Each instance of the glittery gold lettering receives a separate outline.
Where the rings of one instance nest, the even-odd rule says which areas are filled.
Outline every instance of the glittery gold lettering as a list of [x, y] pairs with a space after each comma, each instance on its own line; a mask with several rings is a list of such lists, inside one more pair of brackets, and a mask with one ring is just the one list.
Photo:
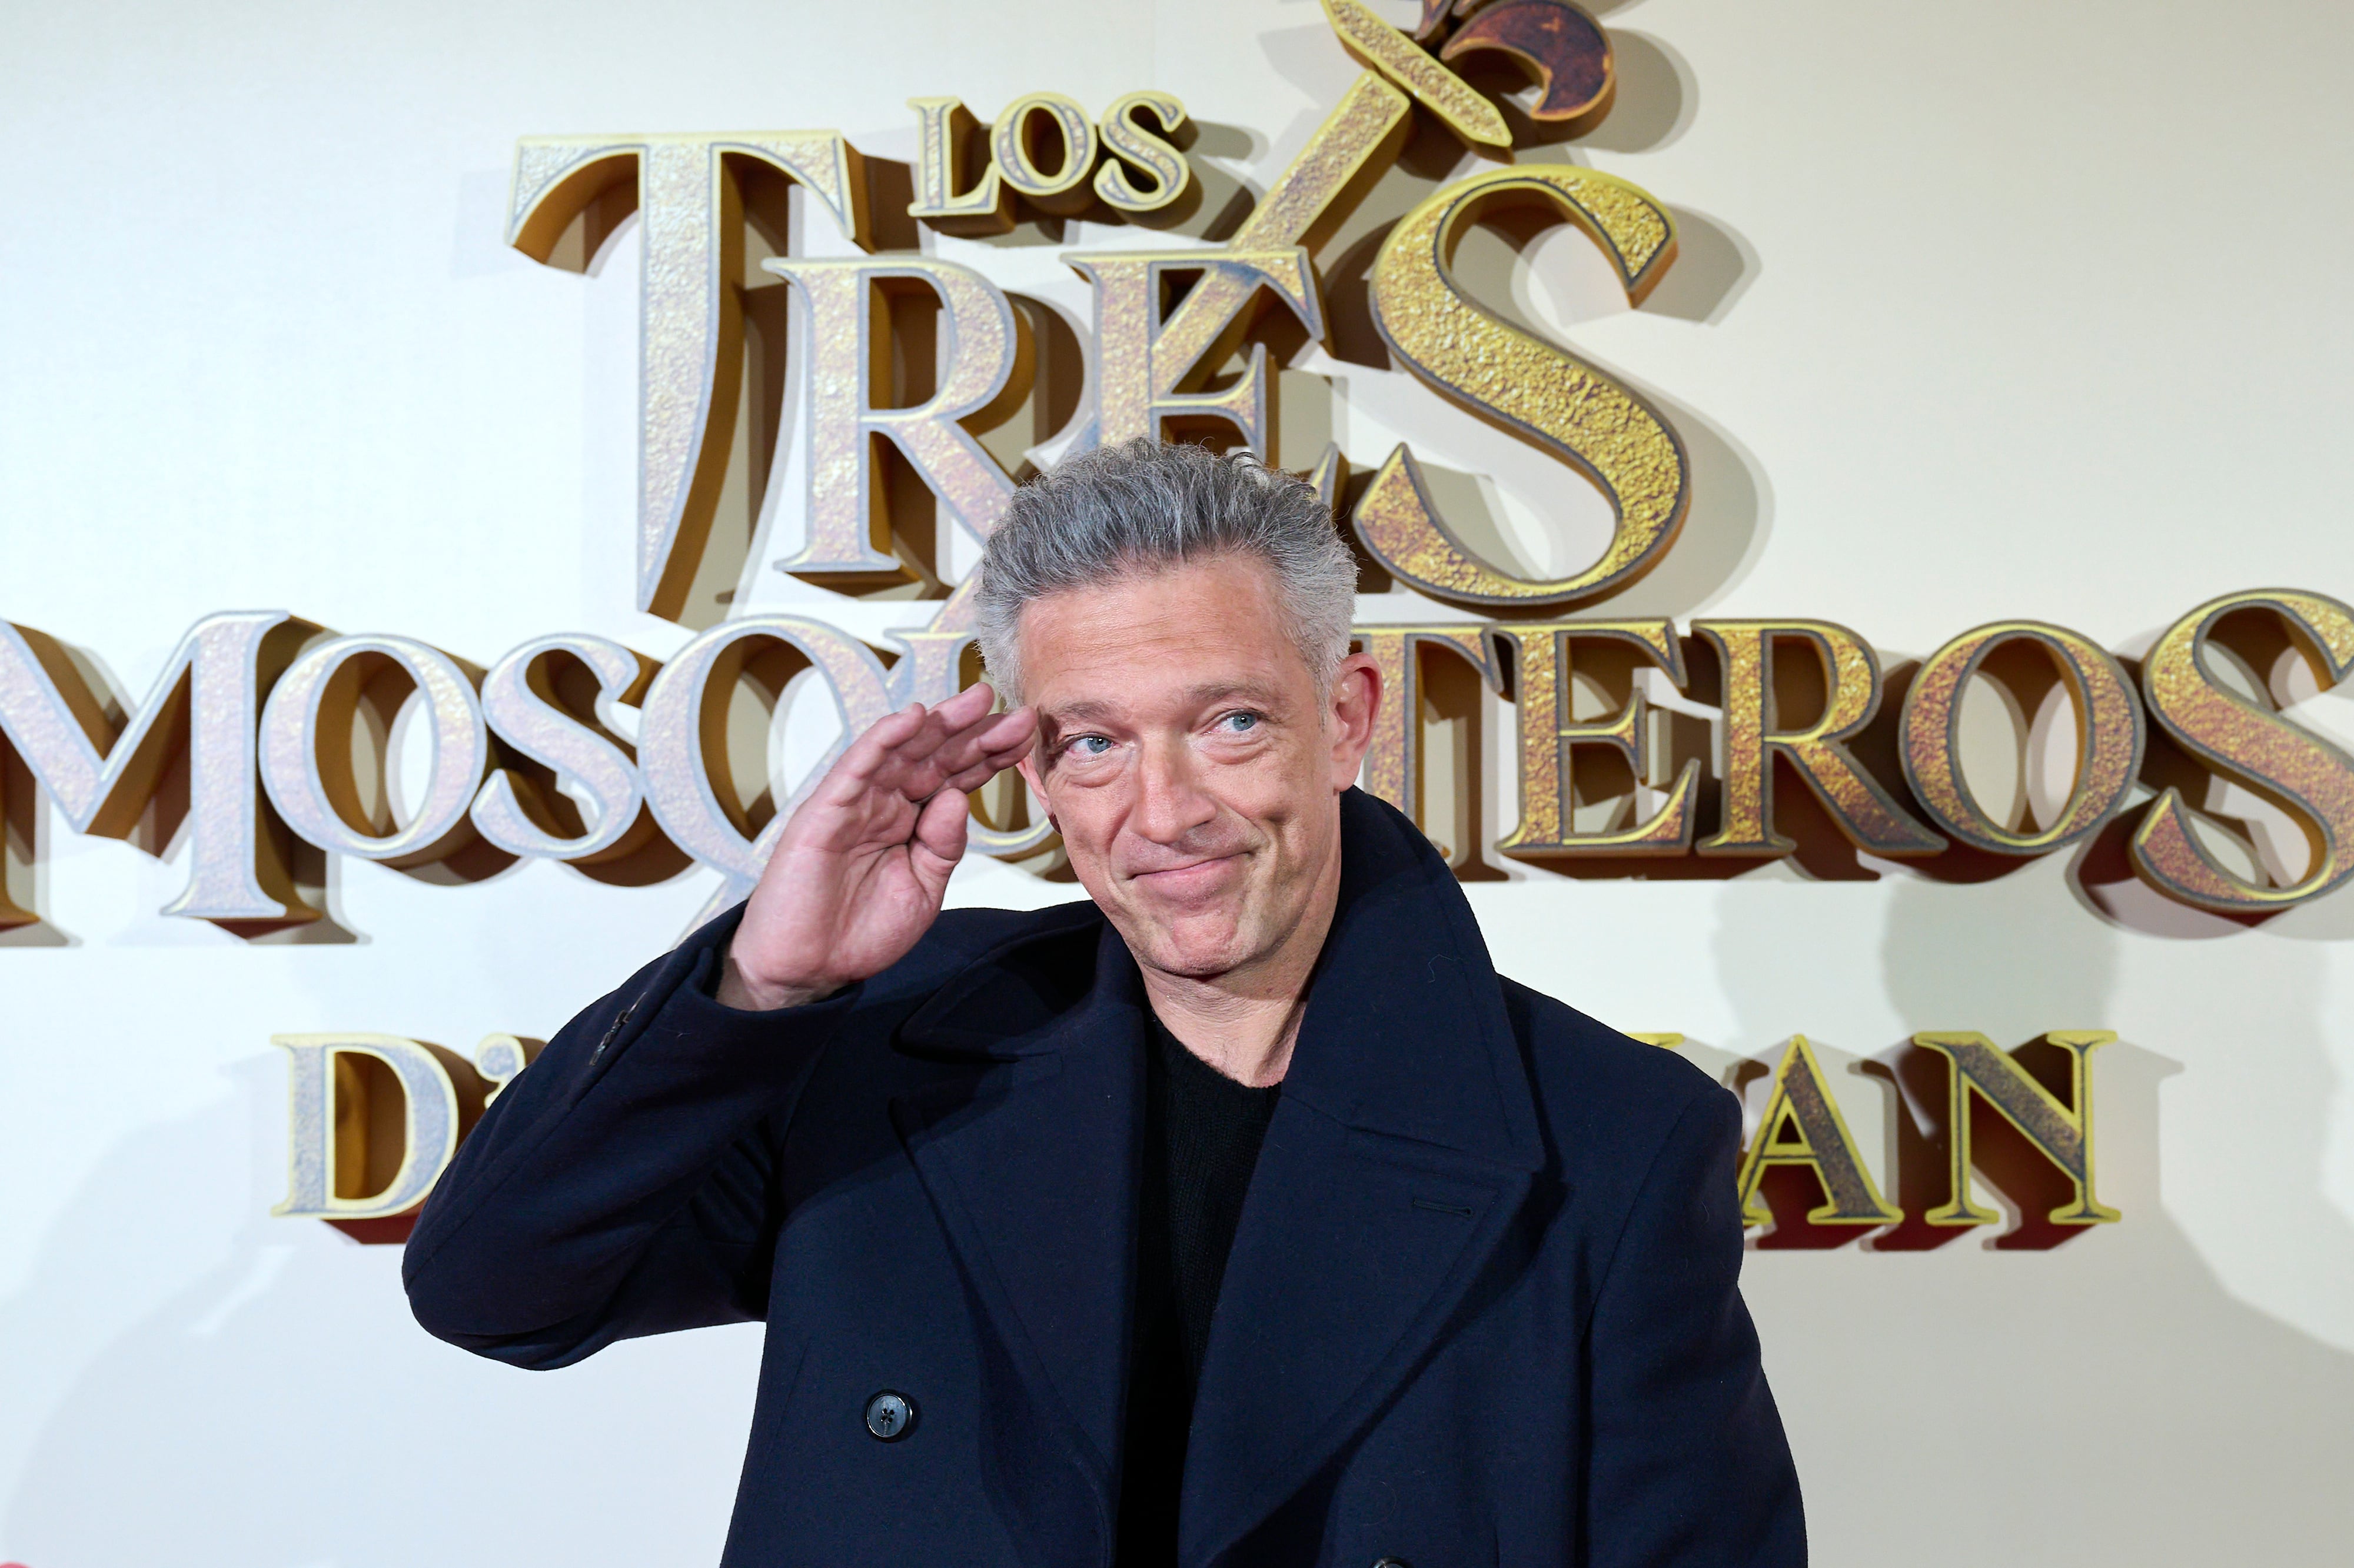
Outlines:
[[[1220, 391], [1191, 390], [1230, 352], [1251, 322], [1246, 309], [1265, 289], [1292, 311], [1313, 336], [1324, 332], [1315, 274], [1303, 248], [1267, 249], [1124, 250], [1068, 254], [1064, 259], [1096, 285], [1097, 344], [1095, 426], [1097, 439], [1108, 444], [1143, 436], [1160, 439], [1169, 419], [1214, 418], [1230, 424], [1262, 458], [1271, 450], [1266, 344], [1254, 344], [1244, 374]], [[1181, 310], [1163, 323], [1161, 302], [1167, 273], [1199, 271], [1190, 300], [1218, 279], [1217, 297], [1227, 303], [1226, 314]]]
[[[1723, 669], [1723, 820], [1719, 833], [1697, 846], [1703, 855], [1781, 855], [1797, 848], [1796, 842], [1774, 829], [1774, 759], [1778, 756], [1794, 767], [1855, 845], [1875, 853], [1895, 856], [1933, 853], [1946, 843], [1904, 810], [1883, 786], [1859, 765], [1842, 743], [1870, 723], [1881, 698], [1881, 672], [1872, 650], [1851, 630], [1823, 620], [1696, 620], [1692, 629], [1716, 650]], [[1776, 712], [1774, 665], [1778, 643], [1802, 643], [1819, 659], [1825, 691], [1824, 710], [1811, 724], [1790, 728]]]
[[1972, 1095], [1992, 1107], [2073, 1185], [2074, 1201], [2050, 1211], [2048, 1221], [2060, 1225], [2116, 1222], [2119, 1211], [2100, 1204], [2095, 1194], [2090, 1053], [2117, 1037], [2108, 1031], [2053, 1031], [2044, 1040], [2065, 1054], [2071, 1079], [2070, 1102], [2065, 1105], [1982, 1033], [1915, 1033], [1913, 1043], [1946, 1059], [1949, 1077], [1950, 1201], [1923, 1216], [1928, 1224], [1944, 1227], [1996, 1224], [2000, 1214], [1973, 1200], [1969, 1176], [1974, 1153], [1969, 1112]]
[[[111, 694], [92, 688], [60, 646], [43, 634], [0, 620], [0, 732], [74, 832], [122, 838], [132, 834], [177, 758], [186, 758], [190, 830], [189, 882], [162, 913], [219, 922], [275, 924], [313, 920], [319, 912], [300, 901], [285, 869], [274, 830], [262, 818], [254, 745], [263, 688], [271, 674], [267, 648], [276, 633], [298, 624], [281, 611], [208, 615], [190, 629], [172, 652], [147, 699], [118, 726], [105, 713]], [[24, 924], [37, 916], [0, 894], [0, 926]]]
[[2143, 661], [2143, 686], [2150, 713], [2183, 749], [2282, 802], [2303, 820], [2311, 851], [2304, 876], [2285, 887], [2256, 884], [2225, 867], [2200, 840], [2190, 821], [2190, 808], [2177, 788], [2167, 788], [2135, 833], [2131, 853], [2141, 874], [2169, 896], [2218, 912], [2259, 915], [2319, 897], [2354, 874], [2354, 759], [2330, 742], [2219, 685], [2206, 666], [2212, 632], [2224, 616], [2249, 610], [2270, 611], [2322, 674], [2325, 687], [2337, 685], [2354, 667], [2354, 609], [2322, 595], [2285, 590], [2264, 590], [2226, 596], [2195, 609], [2161, 636]]
[[1625, 585], [1659, 562], [1681, 528], [1690, 503], [1689, 461], [1680, 440], [1660, 411], [1588, 361], [1523, 332], [1472, 299], [1454, 278], [1449, 260], [1460, 231], [1481, 214], [1504, 205], [1537, 203], [1575, 222], [1601, 246], [1634, 300], [1639, 300], [1671, 261], [1676, 246], [1672, 222], [1665, 208], [1638, 187], [1613, 176], [1568, 165], [1520, 165], [1480, 173], [1438, 191], [1398, 222], [1378, 254], [1372, 277], [1376, 324], [1402, 365], [1440, 392], [1566, 462], [1599, 487], [1617, 515], [1612, 540], [1598, 560], [1565, 578], [1532, 581], [1502, 571], [1465, 545], [1438, 514], [1402, 445], [1378, 475], [1355, 524], [1367, 547], [1393, 572], [1427, 592], [1467, 605], [1535, 606], [1580, 602]]
[[742, 270], [741, 199], [730, 159], [749, 159], [768, 165], [801, 185], [850, 237], [864, 244], [864, 175], [856, 154], [837, 132], [790, 132], [673, 135], [526, 137], [519, 144], [509, 221], [509, 243], [537, 260], [549, 261], [563, 233], [601, 196], [634, 188], [642, 230], [640, 481], [636, 559], [638, 607], [668, 616], [678, 610], [724, 475], [743, 346], [738, 281]]
[[[2040, 854], [2079, 841], [2116, 812], [2138, 772], [2147, 735], [2139, 704], [2124, 672], [2110, 655], [2077, 633], [2040, 622], [2007, 621], [1978, 628], [1947, 643], [1924, 662], [1906, 694], [1901, 723], [1903, 768], [1914, 794], [1931, 821], [1962, 842], [1989, 852], [2022, 855]], [[2035, 832], [2020, 832], [1992, 820], [1973, 795], [1956, 763], [1962, 692], [1989, 655], [2008, 644], [2032, 643], [2051, 655], [2075, 709], [2078, 741], [2071, 792], [2050, 823]]]
[[[804, 345], [810, 391], [807, 440], [810, 481], [806, 544], [781, 568], [807, 578], [903, 579], [909, 574], [891, 552], [888, 503], [876, 472], [875, 440], [890, 440], [960, 524], [977, 539], [987, 538], [1013, 490], [1012, 481], [960, 421], [991, 406], [1016, 376], [1023, 345], [1005, 294], [976, 271], [953, 262], [912, 255], [873, 260], [771, 259], [762, 265], [801, 291], [809, 306]], [[940, 302], [941, 377], [931, 397], [917, 408], [879, 407], [875, 397], [878, 365], [889, 364], [889, 313], [879, 295], [893, 289], [926, 289]]]
[[1759, 1185], [1768, 1169], [1790, 1165], [1811, 1171], [1821, 1184], [1826, 1201], [1805, 1216], [1808, 1224], [1860, 1226], [1896, 1224], [1904, 1216], [1882, 1196], [1846, 1124], [1819, 1063], [1804, 1036], [1795, 1036], [1776, 1072], [1771, 1093], [1738, 1174], [1738, 1192], [1744, 1225], [1768, 1224], [1774, 1220]]
[[1363, 788], [1421, 822], [1421, 653], [1426, 648], [1444, 647], [1469, 662], [1492, 689], [1501, 689], [1500, 672], [1495, 662], [1486, 628], [1477, 623], [1437, 623], [1433, 624], [1358, 626], [1353, 632], [1362, 652], [1373, 660], [1380, 673], [1383, 696], [1362, 773]]
[[1512, 623], [1498, 626], [1496, 635], [1511, 642], [1518, 652], [1514, 698], [1517, 707], [1520, 760], [1519, 823], [1496, 847], [1504, 853], [1524, 856], [1567, 854], [1681, 854], [1691, 850], [1701, 763], [1687, 761], [1659, 810], [1648, 819], [1626, 827], [1590, 832], [1573, 830], [1575, 748], [1603, 745], [1619, 753], [1639, 784], [1647, 777], [1649, 706], [1644, 693], [1637, 689], [1615, 718], [1601, 723], [1572, 719], [1573, 644], [1581, 639], [1633, 646], [1680, 688], [1686, 683], [1681, 648], [1670, 621], [1659, 620]]

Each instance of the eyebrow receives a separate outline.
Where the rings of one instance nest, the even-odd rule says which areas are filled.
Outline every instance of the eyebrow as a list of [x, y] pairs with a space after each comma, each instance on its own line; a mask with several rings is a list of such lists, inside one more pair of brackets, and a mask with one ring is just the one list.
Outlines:
[[1071, 723], [1083, 723], [1108, 718], [1114, 714], [1111, 705], [1092, 701], [1081, 700], [1039, 710], [1041, 719], [1049, 724], [1060, 726]]
[[[1209, 683], [1189, 688], [1181, 695], [1189, 705], [1204, 706], [1231, 698], [1242, 698], [1270, 709], [1279, 705], [1276, 690], [1255, 681]], [[1114, 704], [1081, 699], [1041, 710], [1040, 715], [1045, 724], [1058, 729], [1075, 724], [1105, 721], [1119, 716]]]
[[1192, 705], [1204, 706], [1231, 698], [1244, 698], [1263, 706], [1274, 707], [1279, 704], [1279, 694], [1275, 689], [1257, 682], [1240, 681], [1207, 683], [1191, 688], [1183, 694]]

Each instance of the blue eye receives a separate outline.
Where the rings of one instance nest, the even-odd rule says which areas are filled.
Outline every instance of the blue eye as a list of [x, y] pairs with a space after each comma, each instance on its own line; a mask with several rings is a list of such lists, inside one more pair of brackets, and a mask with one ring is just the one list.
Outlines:
[[1260, 719], [1260, 715], [1247, 712], [1236, 712], [1223, 716], [1220, 722], [1231, 726], [1230, 733], [1246, 733], [1256, 727]]
[[1107, 737], [1097, 735], [1087, 735], [1076, 737], [1068, 743], [1068, 748], [1078, 756], [1091, 758], [1102, 756], [1111, 748], [1111, 743]]

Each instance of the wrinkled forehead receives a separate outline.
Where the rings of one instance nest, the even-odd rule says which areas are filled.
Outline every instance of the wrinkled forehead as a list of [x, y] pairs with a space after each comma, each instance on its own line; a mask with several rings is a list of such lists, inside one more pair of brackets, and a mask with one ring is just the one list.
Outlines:
[[1280, 702], [1315, 683], [1288, 629], [1273, 569], [1248, 556], [1221, 556], [1208, 560], [1129, 572], [1100, 583], [1044, 595], [1023, 606], [1019, 628], [1023, 697], [1044, 713], [1089, 713], [1180, 705], [1220, 693], [1246, 693], [1267, 702]]

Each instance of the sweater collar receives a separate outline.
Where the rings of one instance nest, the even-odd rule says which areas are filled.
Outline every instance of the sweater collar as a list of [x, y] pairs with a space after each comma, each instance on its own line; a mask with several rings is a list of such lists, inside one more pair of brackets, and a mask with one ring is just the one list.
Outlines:
[[[1332, 924], [1316, 967], [1283, 1095], [1356, 1128], [1445, 1147], [1526, 1171], [1543, 1163], [1528, 1079], [1504, 1004], [1502, 989], [1469, 906], [1445, 862], [1409, 819], [1377, 799], [1353, 788], [1341, 797], [1342, 873]], [[1123, 941], [1093, 904], [1077, 904], [976, 958], [945, 984], [899, 1031], [900, 1048], [920, 1054], [1000, 1061], [1133, 1041], [1135, 1011], [1144, 1006], [1140, 976]]]

